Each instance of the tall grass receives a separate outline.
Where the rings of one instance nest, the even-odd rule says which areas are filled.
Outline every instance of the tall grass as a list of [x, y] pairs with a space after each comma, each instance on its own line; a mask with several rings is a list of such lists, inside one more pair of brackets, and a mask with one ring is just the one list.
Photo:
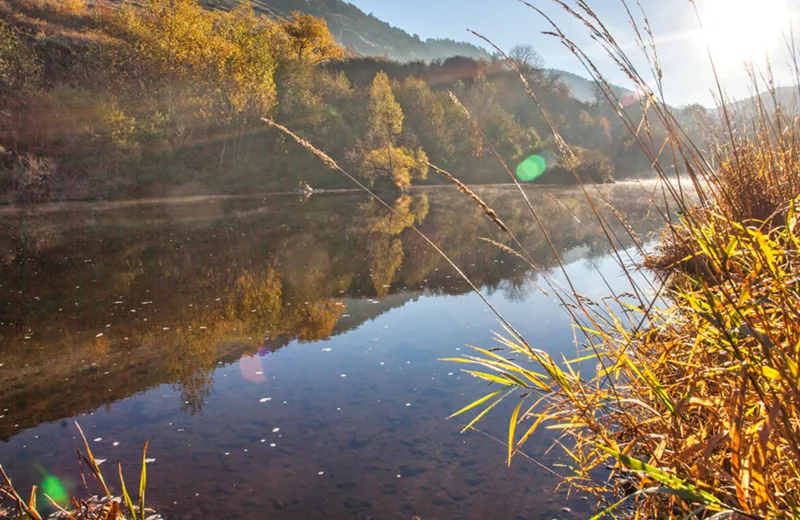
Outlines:
[[[614, 514], [614, 509], [627, 503], [630, 515], [639, 518], [800, 518], [800, 394], [798, 360], [800, 353], [800, 279], [797, 275], [800, 203], [798, 122], [780, 107], [772, 81], [765, 82], [777, 108], [769, 110], [761, 100], [750, 114], [736, 112], [720, 89], [721, 131], [707, 143], [691, 142], [663, 97], [660, 66], [647, 16], [629, 18], [656, 82], [655, 93], [602, 22], [585, 2], [554, 2], [580, 22], [641, 91], [641, 109], [649, 117], [637, 128], [622, 109], [619, 114], [663, 181], [662, 199], [682, 216], [675, 221], [665, 211], [665, 231], [655, 251], [643, 256], [634, 267], [618, 262], [631, 284], [631, 292], [605, 303], [588, 301], [571, 286], [558, 295], [582, 336], [582, 351], [573, 360], [557, 361], [511, 332], [497, 338], [502, 350], [474, 348], [473, 354], [450, 360], [475, 366], [467, 372], [498, 387], [455, 414], [479, 411], [468, 428], [504, 398], [526, 392], [510, 416], [508, 434], [508, 463], [539, 428], [561, 431], [558, 444], [571, 458], [572, 473], [564, 480], [572, 489], [590, 493], [606, 504], [596, 517]], [[614, 106], [623, 106], [592, 60], [553, 23], [551, 33], [573, 51]], [[642, 265], [651, 269], [659, 290], [647, 291], [631, 274]], [[654, 142], [649, 125], [661, 125], [668, 135], [666, 142]], [[670, 182], [663, 155], [670, 157], [679, 182]], [[751, 74], [755, 93], [765, 89], [755, 74]], [[609, 475], [596, 471], [611, 461], [615, 466]], [[584, 186], [588, 203], [598, 205], [597, 198]], [[524, 2], [550, 22], [540, 9]]]
[[[607, 204], [599, 190], [579, 184], [601, 227], [609, 253], [626, 276], [631, 290], [596, 303], [583, 296], [569, 278], [564, 286], [542, 272], [549, 294], [570, 314], [582, 344], [575, 359], [556, 360], [520, 335], [504, 317], [497, 314], [505, 329], [494, 348], [473, 347], [472, 353], [448, 361], [469, 365], [464, 371], [492, 385], [489, 392], [453, 415], [473, 414], [465, 429], [470, 429], [502, 401], [522, 394], [508, 420], [508, 464], [537, 430], [546, 428], [560, 433], [556, 446], [569, 456], [571, 472], [563, 484], [598, 498], [598, 517], [674, 518], [800, 518], [800, 281], [797, 250], [800, 243], [800, 123], [779, 105], [772, 80], [751, 73], [755, 93], [766, 89], [774, 100], [775, 110], [758, 100], [754, 111], [738, 113], [718, 85], [720, 129], [705, 143], [691, 141], [664, 98], [659, 60], [649, 20], [624, 4], [653, 79], [648, 82], [598, 16], [584, 1], [552, 0], [577, 20], [640, 91], [640, 109], [647, 116], [640, 124], [627, 114], [616, 94], [594, 63], [541, 9], [520, 0], [551, 24], [549, 33], [574, 53], [621, 116], [634, 141], [649, 158], [662, 183], [656, 192], [642, 194], [661, 201], [664, 232], [655, 250], [647, 252], [619, 212], [611, 211], [637, 243], [638, 257], [621, 247], [602, 208]], [[509, 238], [504, 247], [542, 273], [492, 210], [467, 188], [456, 182], [462, 192], [475, 201]], [[281, 127], [277, 127], [312, 150], [330, 166], [350, 176], [324, 154]], [[558, 150], [567, 160], [574, 154], [551, 124]], [[527, 207], [547, 238], [547, 228], [532, 205]], [[657, 143], [653, 126], [664, 128], [667, 139]], [[537, 97], [519, 73], [533, 104], [539, 105]], [[643, 267], [651, 271], [644, 281], [635, 272]]]

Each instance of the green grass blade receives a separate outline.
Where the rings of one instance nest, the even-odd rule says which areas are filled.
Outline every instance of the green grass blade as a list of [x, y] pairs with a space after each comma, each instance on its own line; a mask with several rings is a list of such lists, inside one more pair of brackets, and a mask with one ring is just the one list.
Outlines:
[[457, 412], [449, 416], [448, 419], [455, 417], [464, 413], [476, 407], [498, 395], [504, 391], [501, 389], [491, 393], [477, 400], [463, 408]]
[[521, 399], [517, 406], [514, 410], [511, 417], [509, 427], [508, 450], [508, 464], [510, 467], [512, 459], [514, 447], [514, 442], [517, 423], [520, 410], [525, 401], [524, 399]]
[[131, 514], [131, 518], [136, 519], [136, 514], [135, 509], [131, 498], [129, 494], [124, 480], [122, 471], [121, 464], [118, 464], [118, 469], [121, 487], [123, 498]]
[[142, 458], [142, 467], [140, 480], [139, 493], [139, 503], [141, 518], [143, 520], [145, 519], [145, 502], [146, 480], [146, 458], [148, 446], [148, 441], [145, 441]]

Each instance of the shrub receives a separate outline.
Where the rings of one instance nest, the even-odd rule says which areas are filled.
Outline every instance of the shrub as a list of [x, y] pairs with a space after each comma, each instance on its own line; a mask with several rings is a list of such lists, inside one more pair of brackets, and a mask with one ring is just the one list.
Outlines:
[[49, 196], [51, 179], [56, 169], [55, 164], [48, 158], [29, 154], [25, 154], [15, 160], [11, 172], [11, 180], [16, 200], [24, 202], [39, 202], [48, 200]]

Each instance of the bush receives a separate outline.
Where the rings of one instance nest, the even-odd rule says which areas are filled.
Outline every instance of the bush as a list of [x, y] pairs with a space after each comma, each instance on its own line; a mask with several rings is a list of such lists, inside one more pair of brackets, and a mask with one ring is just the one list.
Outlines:
[[20, 91], [28, 90], [38, 83], [41, 71], [41, 65], [38, 59], [31, 49], [20, 39], [14, 29], [0, 18], [0, 94], [20, 93]]
[[55, 164], [49, 158], [28, 154], [15, 158], [12, 165], [10, 175], [10, 183], [16, 199], [21, 202], [41, 202], [49, 199], [51, 179], [56, 169]]

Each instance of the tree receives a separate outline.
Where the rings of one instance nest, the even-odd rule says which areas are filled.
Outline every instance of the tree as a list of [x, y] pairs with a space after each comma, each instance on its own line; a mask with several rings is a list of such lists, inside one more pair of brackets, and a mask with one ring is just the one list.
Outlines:
[[453, 104], [445, 93], [434, 92], [426, 82], [414, 76], [411, 76], [394, 88], [405, 115], [403, 142], [407, 144], [411, 142], [418, 143], [433, 157], [434, 162], [445, 163], [455, 155], [454, 131], [456, 126], [448, 124], [445, 106]]
[[221, 107], [228, 117], [243, 115], [246, 120], [257, 120], [264, 115], [274, 106], [276, 99], [276, 89], [274, 78], [276, 64], [274, 56], [268, 51], [274, 32], [274, 25], [268, 18], [256, 15], [249, 2], [245, 2], [229, 13], [220, 14], [215, 31], [219, 39], [215, 48], [217, 79]]
[[379, 72], [375, 77], [370, 88], [370, 94], [368, 108], [368, 132], [371, 143], [376, 147], [390, 147], [395, 137], [402, 132], [404, 117], [402, 109], [395, 99], [388, 76], [383, 72]]
[[283, 19], [279, 25], [288, 38], [288, 45], [294, 59], [315, 64], [330, 60], [342, 59], [345, 55], [345, 51], [335, 40], [329, 29], [326, 20], [311, 15], [293, 11], [288, 18]]
[[404, 115], [401, 107], [395, 99], [388, 76], [382, 71], [375, 76], [370, 88], [370, 95], [367, 110], [367, 146], [362, 145], [356, 153], [355, 161], [359, 170], [369, 183], [373, 183], [379, 178], [389, 179], [395, 187], [405, 190], [414, 179], [426, 179], [428, 172], [428, 158], [422, 148], [415, 150], [404, 147], [395, 147], [395, 139], [403, 130]]
[[524, 45], [516, 45], [510, 50], [508, 56], [522, 73], [530, 73], [536, 71], [541, 71], [543, 68], [544, 62], [540, 55], [531, 45], [526, 44]]
[[370, 183], [374, 183], [376, 179], [383, 177], [388, 179], [398, 188], [402, 190], [411, 185], [412, 181], [418, 179], [423, 180], [427, 178], [428, 172], [428, 158], [424, 151], [420, 148], [414, 151], [404, 147], [380, 148], [363, 150], [360, 155], [359, 170]]

